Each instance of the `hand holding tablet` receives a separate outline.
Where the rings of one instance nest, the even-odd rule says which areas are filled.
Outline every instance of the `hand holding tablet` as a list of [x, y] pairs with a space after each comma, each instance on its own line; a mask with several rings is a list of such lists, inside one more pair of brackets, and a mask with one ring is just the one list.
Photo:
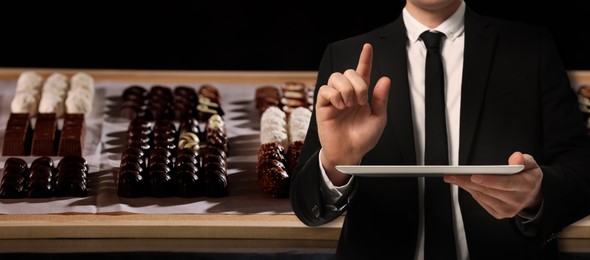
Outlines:
[[524, 165], [472, 165], [450, 166], [434, 166], [430, 165], [426, 166], [404, 165], [337, 165], [336, 169], [344, 173], [352, 175], [367, 177], [420, 177], [427, 176], [460, 175], [484, 174], [501, 175], [509, 175], [517, 173], [524, 169]]

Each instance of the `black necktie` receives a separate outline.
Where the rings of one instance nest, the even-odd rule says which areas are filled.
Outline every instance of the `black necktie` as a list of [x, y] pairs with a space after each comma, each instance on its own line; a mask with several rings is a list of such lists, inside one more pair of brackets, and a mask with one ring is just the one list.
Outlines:
[[[425, 165], [449, 165], [445, 105], [444, 74], [440, 51], [440, 43], [444, 33], [426, 31], [420, 35], [427, 49], [425, 72]], [[443, 181], [441, 177], [426, 177], [424, 202], [425, 210], [425, 242], [424, 253], [425, 259], [456, 259], [456, 251], [451, 208], [452, 203], [449, 185]]]

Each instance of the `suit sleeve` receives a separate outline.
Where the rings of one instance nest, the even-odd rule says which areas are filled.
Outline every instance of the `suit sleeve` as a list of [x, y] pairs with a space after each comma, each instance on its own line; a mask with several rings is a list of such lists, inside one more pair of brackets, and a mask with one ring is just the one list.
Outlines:
[[543, 173], [543, 177], [541, 189], [544, 199], [542, 218], [540, 225], [540, 235], [547, 242], [555, 238], [561, 229], [590, 214], [590, 142], [587, 130], [583, 123], [583, 118], [573, 91], [566, 71], [562, 64], [552, 38], [548, 32], [544, 32], [542, 39], [542, 48], [540, 70], [540, 80], [542, 95], [544, 150], [544, 162], [541, 166]]
[[[316, 226], [324, 224], [333, 220], [339, 216], [346, 210], [346, 206], [348, 202], [348, 195], [343, 195], [341, 199], [334, 205], [327, 205], [324, 192], [322, 187], [325, 187], [321, 176], [321, 172], [319, 164], [319, 153], [321, 146], [318, 135], [316, 117], [314, 108], [304, 143], [295, 172], [291, 177], [290, 200], [295, 215], [305, 224], [311, 226]], [[326, 84], [329, 77], [333, 71], [331, 49], [329, 45], [322, 58], [317, 78], [314, 98], [317, 98], [317, 94], [321, 86]]]

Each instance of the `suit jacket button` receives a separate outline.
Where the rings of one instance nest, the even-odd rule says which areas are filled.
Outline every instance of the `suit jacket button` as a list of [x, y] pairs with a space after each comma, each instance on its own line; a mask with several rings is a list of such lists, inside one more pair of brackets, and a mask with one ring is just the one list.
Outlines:
[[320, 217], [320, 213], [319, 208], [317, 205], [315, 205], [312, 207], [312, 211], [315, 217], [318, 218]]

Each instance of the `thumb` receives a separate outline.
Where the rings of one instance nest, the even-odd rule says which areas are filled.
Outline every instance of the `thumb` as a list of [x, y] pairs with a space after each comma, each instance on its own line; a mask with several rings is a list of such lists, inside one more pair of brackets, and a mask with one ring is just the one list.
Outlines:
[[520, 152], [515, 152], [510, 156], [508, 161], [509, 165], [523, 165], [526, 167], [522, 170], [532, 169], [531, 168], [537, 167], [537, 164], [533, 157], [527, 154], [523, 154]]
[[390, 79], [387, 77], [381, 77], [377, 82], [374, 88], [372, 102], [371, 106], [372, 114], [379, 117], [386, 116], [387, 112], [387, 107], [389, 91], [391, 83]]
[[524, 165], [524, 155], [520, 152], [515, 152], [509, 157], [508, 162], [508, 164], [511, 165]]

